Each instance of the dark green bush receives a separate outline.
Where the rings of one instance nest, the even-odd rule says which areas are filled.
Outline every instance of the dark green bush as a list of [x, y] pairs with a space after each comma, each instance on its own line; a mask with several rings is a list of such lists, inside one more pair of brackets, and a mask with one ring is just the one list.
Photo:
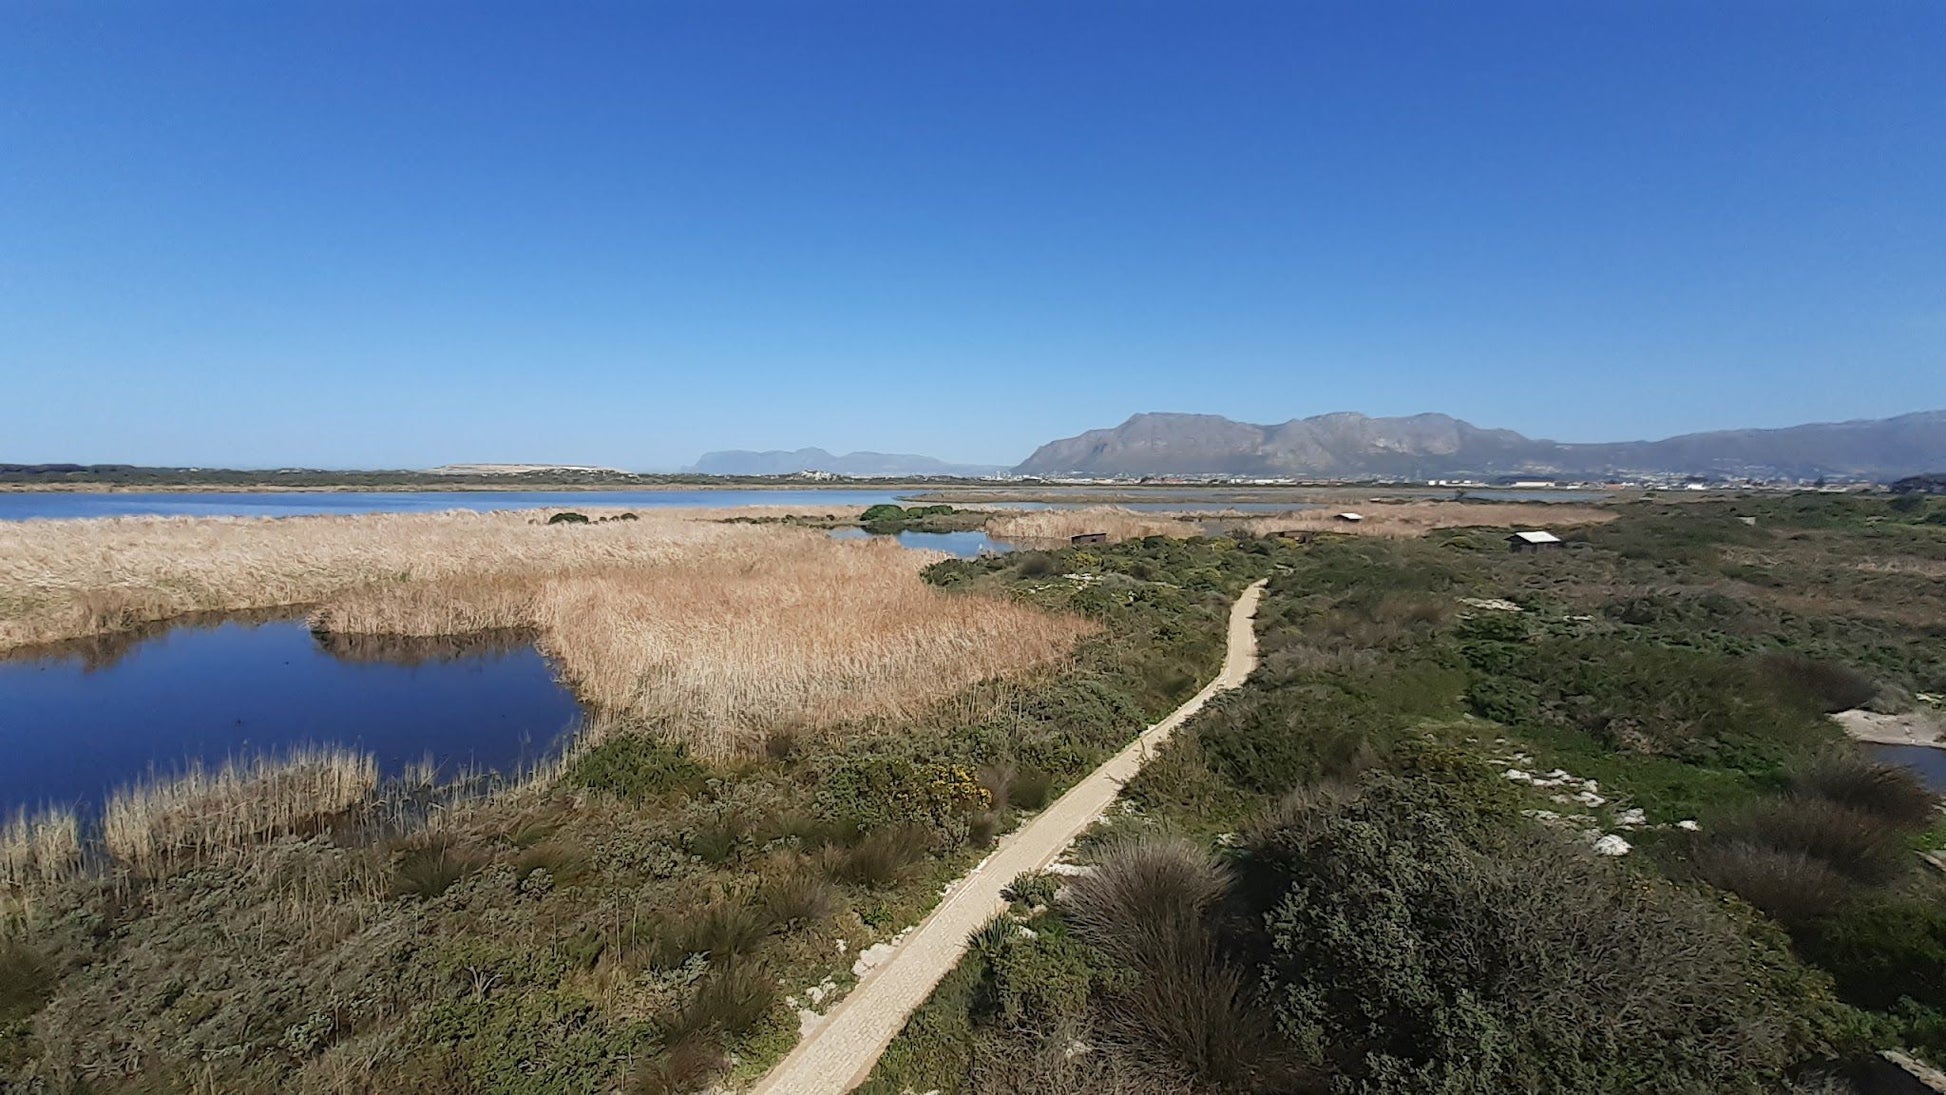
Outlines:
[[708, 771], [689, 756], [686, 745], [664, 741], [647, 734], [617, 734], [579, 756], [570, 766], [564, 779], [570, 784], [608, 792], [640, 802], [657, 802], [671, 795], [699, 793], [705, 785]]
[[1946, 911], [1936, 899], [1899, 895], [1864, 898], [1819, 921], [1813, 930], [1798, 932], [1798, 945], [1808, 958], [1830, 972], [1847, 1001], [1871, 1008], [1893, 1011], [1903, 999], [1933, 1007], [1946, 1007]]
[[54, 965], [35, 949], [17, 940], [0, 940], [0, 1031], [10, 1024], [27, 1019], [42, 1007], [51, 996], [58, 978]]
[[1118, 846], [1103, 857], [1094, 870], [1071, 884], [1066, 918], [1077, 934], [1136, 976], [1105, 995], [1098, 1005], [1112, 1039], [1137, 1060], [1149, 1060], [1163, 1073], [1180, 1072], [1219, 1089], [1277, 1090], [1293, 1079], [1290, 1055], [1264, 1010], [1256, 1005], [1251, 977], [1222, 949], [1215, 921], [1230, 886], [1226, 872], [1201, 848], [1176, 840], [1152, 840]]
[[1788, 699], [1828, 714], [1864, 706], [1878, 693], [1878, 685], [1865, 675], [1847, 666], [1798, 654], [1774, 652], [1759, 658], [1759, 670], [1767, 681]]
[[800, 873], [767, 880], [758, 894], [766, 920], [777, 926], [802, 926], [814, 924], [834, 914], [839, 907], [839, 898], [826, 880]]
[[1356, 795], [1324, 795], [1296, 805], [1251, 845], [1252, 890], [1282, 891], [1268, 911], [1270, 998], [1284, 1033], [1343, 1071], [1333, 1090], [1398, 1093], [1435, 1091], [1718, 1092], [1759, 1089], [1802, 1053], [1799, 992], [1780, 953], [1762, 951], [1715, 907], [1682, 890], [1635, 875], [1547, 832], [1506, 830], [1471, 818], [1437, 787], [1372, 774]]
[[1795, 928], [1814, 923], [1840, 907], [1859, 889], [1858, 884], [1823, 859], [1798, 849], [1781, 849], [1768, 844], [1740, 839], [1704, 841], [1693, 851], [1691, 861], [1699, 876], [1720, 888], [1732, 892], [1786, 926]]
[[575, 524], [587, 524], [591, 521], [586, 515], [572, 511], [563, 511], [554, 514], [549, 517], [546, 523], [550, 525]]
[[852, 847], [826, 849], [826, 868], [833, 878], [849, 884], [867, 887], [885, 886], [903, 878], [925, 853], [927, 834], [898, 826], [870, 831]]
[[1840, 874], [1869, 886], [1887, 882], [1908, 870], [1912, 861], [1906, 849], [1907, 827], [1827, 799], [1794, 796], [1764, 801], [1717, 821], [1708, 834], [1709, 843], [1744, 844], [1798, 853], [1821, 860]]
[[1938, 799], [1909, 767], [1872, 762], [1850, 749], [1822, 754], [1794, 768], [1789, 778], [1793, 789], [1800, 795], [1825, 799], [1880, 818], [1893, 825], [1921, 829], [1939, 817]]
[[753, 1028], [779, 1001], [776, 978], [761, 966], [750, 962], [733, 962], [714, 969], [701, 980], [694, 994], [671, 1025], [669, 1033], [674, 1041], [681, 1041], [707, 1031], [717, 1031], [733, 1036]]
[[1017, 573], [1024, 578], [1044, 578], [1057, 572], [1057, 562], [1054, 556], [1046, 552], [1036, 551], [1016, 552], [1015, 563]]
[[398, 897], [410, 895], [425, 898], [437, 897], [454, 885], [481, 869], [488, 862], [483, 855], [461, 846], [453, 838], [441, 836], [411, 845], [399, 853], [393, 868], [392, 896]]

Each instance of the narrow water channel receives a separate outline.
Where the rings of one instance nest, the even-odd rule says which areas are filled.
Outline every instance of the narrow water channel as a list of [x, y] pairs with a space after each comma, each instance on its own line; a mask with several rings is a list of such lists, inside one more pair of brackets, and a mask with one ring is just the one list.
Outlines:
[[300, 618], [260, 622], [229, 621], [181, 626], [129, 641], [81, 644], [0, 662], [0, 813], [53, 803], [93, 812], [112, 789], [149, 775], [179, 771], [191, 760], [210, 765], [302, 744], [342, 745], [376, 755], [382, 773], [392, 774], [430, 758], [446, 776], [468, 767], [512, 774], [547, 756], [578, 723], [581, 709], [531, 644], [516, 636], [422, 640], [362, 637], [315, 638]]

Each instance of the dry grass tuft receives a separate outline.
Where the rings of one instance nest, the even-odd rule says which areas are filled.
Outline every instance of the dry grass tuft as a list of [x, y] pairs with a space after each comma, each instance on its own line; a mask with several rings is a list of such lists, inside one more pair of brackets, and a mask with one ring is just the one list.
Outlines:
[[989, 520], [986, 527], [989, 535], [1004, 540], [1042, 546], [1066, 546], [1073, 535], [1105, 532], [1112, 542], [1154, 536], [1185, 538], [1197, 536], [1202, 532], [1196, 523], [1161, 514], [1146, 514], [1119, 507], [1100, 506], [1074, 509], [1051, 509], [998, 516]]
[[[1615, 513], [1593, 506], [1553, 503], [1370, 502], [1357, 505], [1249, 519], [1244, 526], [1261, 535], [1287, 531], [1328, 532], [1399, 539], [1420, 537], [1435, 529], [1475, 527], [1549, 529], [1606, 523], [1615, 519]], [[1337, 520], [1337, 512], [1358, 512], [1364, 519], [1356, 523]]]
[[305, 832], [370, 802], [379, 779], [374, 758], [340, 749], [299, 749], [279, 758], [261, 757], [245, 762], [230, 762], [214, 772], [197, 765], [175, 778], [153, 780], [119, 790], [106, 802], [102, 819], [103, 842], [110, 855], [139, 872], [155, 876], [175, 864], [218, 849], [242, 847], [267, 837]]
[[75, 875], [82, 864], [83, 851], [78, 817], [71, 809], [51, 808], [30, 816], [23, 808], [10, 820], [0, 825], [0, 925], [31, 917], [46, 889]]

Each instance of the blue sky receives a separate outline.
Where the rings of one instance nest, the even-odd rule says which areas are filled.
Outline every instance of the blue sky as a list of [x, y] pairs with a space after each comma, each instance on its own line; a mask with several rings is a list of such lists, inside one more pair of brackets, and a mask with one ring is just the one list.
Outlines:
[[1150, 410], [1198, 411], [1266, 422], [1342, 409], [1389, 415], [1431, 410], [1565, 440], [1608, 440], [1946, 408], [1946, 6], [1934, 2], [1140, 3], [365, 3], [92, 2], [0, 6], [0, 460], [417, 467], [451, 460], [564, 461], [666, 469], [713, 448], [867, 448], [1012, 463], [1040, 442]]

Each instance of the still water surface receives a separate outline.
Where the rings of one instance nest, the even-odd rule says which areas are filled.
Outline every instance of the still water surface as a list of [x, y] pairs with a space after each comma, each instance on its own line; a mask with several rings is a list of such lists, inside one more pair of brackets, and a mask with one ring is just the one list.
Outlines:
[[1927, 787], [1937, 793], [1946, 793], [1946, 750], [1928, 746], [1881, 745], [1872, 747], [1878, 759], [1887, 763], [1905, 765], [1916, 771]]
[[[974, 558], [983, 554], [1002, 553], [1013, 550], [1012, 545], [991, 538], [983, 531], [936, 532], [903, 531], [895, 534], [883, 534], [895, 537], [901, 546], [910, 549], [941, 551], [962, 558]], [[870, 540], [875, 535], [860, 528], [850, 527], [831, 530], [831, 538], [845, 540]]]
[[870, 505], [898, 503], [894, 492], [859, 490], [754, 490], [283, 492], [0, 492], [0, 520], [51, 519], [127, 516], [219, 516], [272, 517], [305, 515], [443, 511], [458, 509], [481, 511], [546, 508], [611, 507], [642, 509], [685, 507], [714, 508], [786, 504], [807, 513], [828, 512], [851, 516]]
[[577, 725], [581, 710], [532, 645], [513, 635], [479, 641], [342, 638], [320, 643], [299, 618], [251, 624], [237, 621], [177, 627], [152, 636], [70, 647], [64, 654], [0, 661], [0, 812], [54, 802], [93, 811], [109, 790], [154, 772], [177, 772], [191, 759], [218, 766], [225, 760], [307, 744], [344, 745], [374, 754], [386, 775], [430, 757], [447, 777], [466, 766], [512, 774], [550, 754]]

